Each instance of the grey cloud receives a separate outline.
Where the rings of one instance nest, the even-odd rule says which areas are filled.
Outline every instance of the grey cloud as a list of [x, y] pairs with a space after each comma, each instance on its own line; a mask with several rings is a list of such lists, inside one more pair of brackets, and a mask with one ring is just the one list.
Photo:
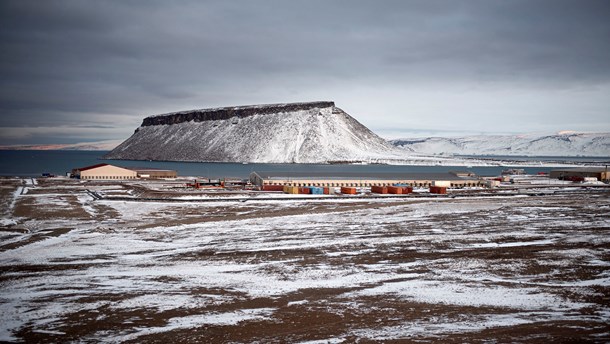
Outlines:
[[[433, 92], [439, 87], [458, 84], [460, 89], [481, 86], [503, 89], [554, 89], [604, 87], [610, 83], [610, 26], [607, 19], [610, 7], [607, 1], [322, 1], [244, 1], [218, 2], [184, 1], [173, 3], [161, 1], [6, 1], [0, 2], [0, 126], [11, 127], [42, 123], [46, 125], [105, 125], [103, 118], [111, 114], [124, 116], [120, 123], [138, 123], [144, 115], [187, 108], [281, 101], [300, 101], [336, 98], [359, 105], [362, 98], [350, 92], [385, 87], [412, 87]], [[376, 96], [366, 100], [379, 110], [377, 114], [361, 113], [363, 121], [379, 115], [389, 121], [397, 120], [392, 110], [400, 105], [408, 113], [409, 105], [375, 92]], [[134, 129], [116, 128], [127, 135]]]

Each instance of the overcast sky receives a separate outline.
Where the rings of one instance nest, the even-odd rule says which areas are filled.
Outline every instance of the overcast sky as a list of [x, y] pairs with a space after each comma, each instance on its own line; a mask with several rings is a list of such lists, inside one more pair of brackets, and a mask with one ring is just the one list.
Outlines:
[[369, 128], [386, 138], [421, 136], [536, 132], [551, 133], [563, 130], [610, 132], [610, 0], [580, 0], [382, 1], [157, 1], [1, 1], [0, 6], [0, 144], [65, 143], [127, 138], [147, 115], [189, 109], [267, 103], [331, 100]]

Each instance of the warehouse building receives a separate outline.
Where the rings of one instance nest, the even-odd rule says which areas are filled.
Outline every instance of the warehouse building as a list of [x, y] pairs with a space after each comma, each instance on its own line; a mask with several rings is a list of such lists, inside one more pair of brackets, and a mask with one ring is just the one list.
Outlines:
[[85, 167], [77, 168], [72, 170], [72, 175], [77, 178], [84, 180], [121, 180], [138, 179], [137, 172], [129, 169], [108, 164], [103, 163]]
[[177, 178], [177, 171], [173, 170], [160, 169], [152, 168], [127, 167], [126, 167], [128, 169], [132, 170], [136, 172], [139, 178], [149, 179], [168, 178]]
[[575, 177], [580, 177], [584, 178], [589, 177], [597, 178], [597, 180], [602, 181], [606, 181], [610, 180], [607, 167], [581, 167], [579, 168], [571, 168], [555, 169], [550, 172], [550, 178], [562, 179], [569, 179]]
[[461, 177], [451, 173], [352, 173], [348, 172], [334, 173], [330, 176], [328, 173], [310, 172], [303, 173], [295, 172], [252, 172], [250, 175], [250, 180], [252, 184], [262, 187], [268, 185], [278, 185], [297, 186], [304, 187], [308, 186], [321, 187], [356, 187], [389, 186], [398, 184], [416, 187], [428, 187], [434, 184], [442, 184], [452, 187], [466, 187], [485, 186], [485, 181], [472, 177]]
[[168, 178], [177, 178], [177, 172], [173, 170], [168, 170], [149, 168], [143, 168], [121, 167], [103, 163], [94, 165], [80, 168], [76, 168], [72, 170], [72, 176], [85, 180], [128, 180], [141, 178], [145, 179]]

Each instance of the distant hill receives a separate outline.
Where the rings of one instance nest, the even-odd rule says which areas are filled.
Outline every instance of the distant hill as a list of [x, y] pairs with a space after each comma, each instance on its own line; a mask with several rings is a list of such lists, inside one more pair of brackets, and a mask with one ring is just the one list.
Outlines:
[[229, 162], [288, 163], [323, 163], [337, 161], [369, 161], [375, 158], [393, 156], [405, 156], [405, 154], [377, 135], [339, 108], [332, 102], [312, 102], [243, 106], [184, 111], [146, 117], [140, 127], [136, 129], [133, 135], [104, 157], [110, 159], [183, 161]]
[[14, 145], [0, 146], [0, 150], [94, 150], [107, 151], [111, 150], [121, 143], [121, 140], [104, 140], [106, 141], [87, 142], [71, 144], [43, 144], [21, 145]]
[[395, 146], [401, 148], [411, 153], [428, 154], [467, 155], [529, 156], [577, 156], [610, 157], [610, 133], [589, 133], [561, 132], [553, 135], [538, 135], [534, 134], [514, 135], [471, 136], [450, 138], [444, 137], [435, 137], [403, 139], [398, 139], [389, 141]]

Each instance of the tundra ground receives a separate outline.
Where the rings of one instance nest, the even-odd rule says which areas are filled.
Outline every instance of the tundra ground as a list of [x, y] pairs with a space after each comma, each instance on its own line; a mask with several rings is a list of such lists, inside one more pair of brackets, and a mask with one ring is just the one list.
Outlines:
[[375, 199], [283, 200], [236, 202], [149, 202], [94, 200], [84, 189], [111, 195], [127, 195], [145, 191], [146, 185], [111, 183], [84, 183], [62, 179], [31, 181], [5, 179], [0, 181], [1, 242], [0, 247], [0, 340], [22, 342], [106, 341], [111, 342], [263, 342], [497, 342], [609, 342], [610, 338], [610, 194], [608, 189], [560, 189], [535, 196], [511, 195], [488, 197]]

